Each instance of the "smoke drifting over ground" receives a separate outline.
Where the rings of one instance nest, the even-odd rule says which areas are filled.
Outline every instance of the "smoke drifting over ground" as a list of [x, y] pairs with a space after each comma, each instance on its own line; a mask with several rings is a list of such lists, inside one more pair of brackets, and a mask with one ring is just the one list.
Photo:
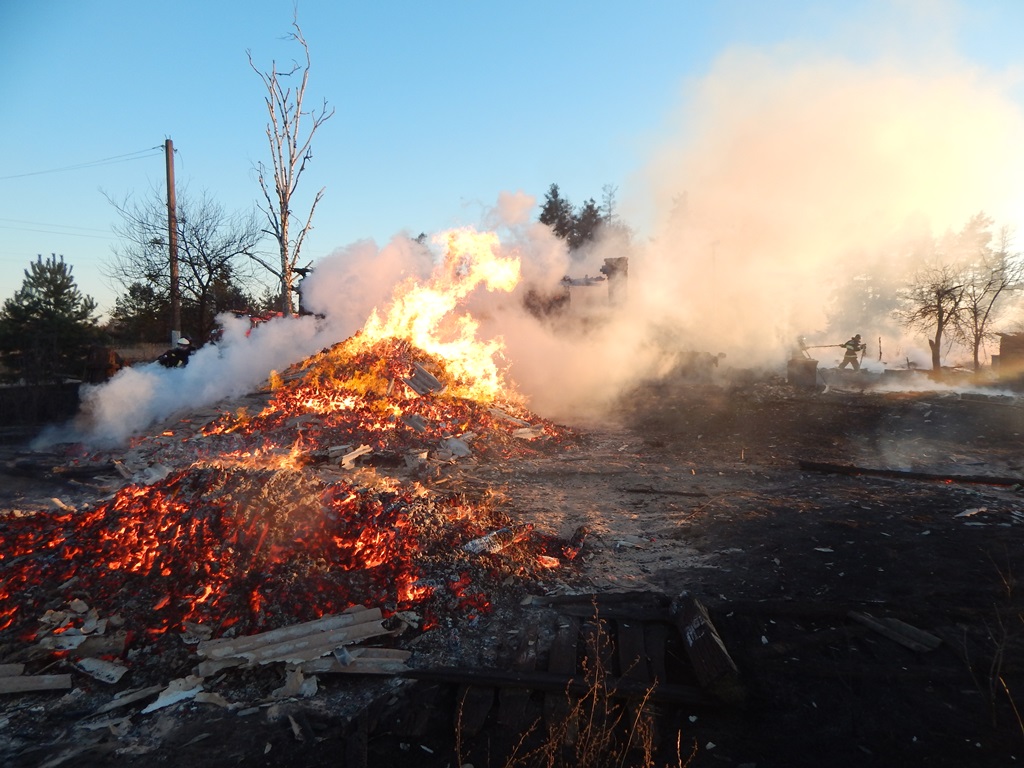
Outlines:
[[36, 441], [38, 446], [57, 442], [82, 442], [96, 446], [118, 445], [155, 423], [180, 412], [211, 404], [223, 399], [247, 393], [264, 384], [272, 370], [281, 370], [289, 364], [318, 350], [325, 338], [310, 317], [261, 324], [246, 335], [250, 328], [249, 321], [228, 315], [221, 317], [225, 335], [220, 343], [203, 347], [193, 354], [188, 365], [181, 368], [168, 369], [155, 362], [124, 368], [106, 383], [96, 386], [83, 386], [80, 413], [70, 425], [45, 431]]
[[[859, 331], [868, 339], [888, 335], [890, 350], [914, 341], [901, 339], [890, 316], [869, 316], [831, 300], [856, 278], [867, 276], [882, 285], [901, 286], [916, 265], [908, 259], [916, 239], [962, 228], [970, 216], [983, 210], [1002, 222], [1021, 200], [1022, 154], [1018, 137], [1024, 125], [1020, 108], [1001, 91], [995, 78], [976, 71], [902, 72], [889, 65], [855, 66], [847, 62], [820, 60], [785, 65], [755, 51], [724, 56], [706, 79], [693, 85], [682, 119], [687, 139], [664, 144], [646, 175], [660, 217], [658, 234], [644, 261], [652, 279], [645, 281], [644, 305], [662, 308], [705, 344], [721, 347], [754, 364], [770, 364], [797, 335], [829, 330], [834, 344]], [[682, 192], [687, 196], [673, 209], [670, 202]]]
[[[480, 336], [504, 339], [509, 378], [540, 414], [557, 417], [600, 407], [633, 381], [662, 375], [690, 351], [725, 354], [729, 367], [783, 369], [797, 336], [811, 344], [839, 344], [856, 332], [873, 344], [878, 337], [893, 363], [920, 356], [925, 340], [905, 334], [888, 313], [848, 301], [846, 288], [865, 278], [890, 289], [904, 284], [918, 265], [911, 257], [916, 241], [962, 228], [971, 215], [984, 211], [1000, 225], [1015, 225], [1011, 213], [1022, 208], [1024, 114], [1008, 93], [1012, 81], [951, 59], [929, 68], [899, 67], [890, 60], [864, 65], [838, 59], [737, 50], [724, 53], [704, 78], [688, 83], [674, 123], [635, 177], [620, 187], [619, 217], [635, 229], [631, 245], [598, 242], [588, 253], [571, 255], [548, 228], [536, 223], [537, 199], [522, 193], [503, 193], [479, 225], [500, 234], [503, 255], [521, 259], [522, 284], [510, 294], [478, 289], [464, 307], [480, 321]], [[383, 247], [363, 240], [322, 258], [302, 287], [305, 307], [323, 318], [272, 322], [247, 335], [231, 322], [224, 343], [201, 350], [185, 370], [166, 371], [154, 365], [121, 372], [107, 385], [89, 392], [78, 434], [97, 440], [120, 440], [183, 407], [209, 402], [247, 390], [271, 372], [358, 331], [374, 308], [385, 308], [397, 287], [429, 278], [439, 256], [437, 243], [398, 236]], [[554, 322], [523, 309], [527, 290], [556, 291], [562, 277], [598, 276], [604, 258], [629, 257], [628, 295], [621, 307], [591, 311], [584, 290], [573, 293], [573, 322]], [[825, 350], [820, 365], [831, 366], [839, 351]]]

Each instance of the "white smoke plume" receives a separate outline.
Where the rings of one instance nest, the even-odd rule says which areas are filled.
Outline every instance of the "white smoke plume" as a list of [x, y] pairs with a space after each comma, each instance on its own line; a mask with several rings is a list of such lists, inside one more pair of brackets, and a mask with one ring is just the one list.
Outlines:
[[107, 382], [97, 386], [83, 385], [80, 412], [70, 424], [44, 431], [35, 441], [36, 447], [61, 442], [80, 442], [99, 447], [120, 445], [153, 424], [175, 415], [253, 391], [266, 383], [271, 371], [280, 370], [320, 349], [328, 339], [312, 317], [275, 319], [251, 329], [248, 319], [225, 315], [219, 319], [224, 329], [222, 341], [198, 349], [185, 367], [168, 369], [155, 362], [123, 368]]
[[[539, 414], [555, 417], [601, 408], [633, 381], [663, 375], [690, 351], [724, 354], [723, 366], [783, 370], [798, 335], [812, 345], [838, 345], [857, 332], [869, 342], [868, 366], [927, 359], [924, 340], [906, 332], [889, 314], [844, 305], [844, 287], [869, 279], [888, 287], [905, 284], [913, 269], [913, 243], [959, 229], [979, 211], [1010, 227], [1024, 204], [1024, 114], [1011, 92], [1020, 82], [1009, 74], [989, 72], [931, 46], [927, 65], [909, 65], [883, 55], [871, 63], [792, 51], [728, 50], [701, 77], [686, 84], [671, 124], [653, 145], [647, 163], [623, 184], [619, 218], [635, 230], [628, 249], [619, 240], [597, 243], [582, 259], [536, 220], [536, 199], [522, 192], [503, 192], [479, 224], [501, 234], [502, 249], [521, 258], [522, 285], [512, 294], [476, 293], [467, 301], [485, 336], [504, 339], [509, 378]], [[273, 321], [247, 335], [230, 320], [223, 343], [200, 350], [184, 370], [166, 371], [153, 364], [123, 371], [107, 384], [88, 391], [75, 435], [95, 441], [119, 441], [182, 409], [210, 403], [257, 386], [273, 371], [350, 335], [405, 282], [427, 279], [439, 256], [433, 241], [397, 236], [382, 248], [370, 241], [358, 241], [319, 260], [302, 284], [303, 306], [321, 317]], [[608, 312], [605, 287], [572, 290], [573, 322], [556, 322], [524, 310], [528, 290], [557, 293], [562, 277], [599, 276], [603, 259], [628, 256], [627, 298]], [[820, 356], [822, 368], [836, 364], [841, 352], [824, 346]]]

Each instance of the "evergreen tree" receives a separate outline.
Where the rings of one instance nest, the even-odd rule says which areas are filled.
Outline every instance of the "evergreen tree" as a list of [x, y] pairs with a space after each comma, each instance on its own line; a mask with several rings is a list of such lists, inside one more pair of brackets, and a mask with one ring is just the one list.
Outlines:
[[64, 262], [63, 257], [52, 254], [45, 262], [40, 254], [25, 272], [25, 279], [20, 290], [11, 298], [7, 299], [0, 310], [0, 350], [7, 368], [16, 377], [31, 383], [56, 382], [65, 377], [76, 377], [82, 374], [89, 347], [99, 339], [95, 300], [81, 293], [74, 280], [71, 267]]
[[575, 224], [568, 240], [570, 249], [574, 250], [589, 242], [594, 241], [604, 220], [600, 210], [593, 198], [589, 198], [575, 217]]
[[128, 286], [127, 293], [117, 297], [111, 316], [111, 331], [119, 340], [126, 343], [163, 342], [170, 336], [170, 301], [168, 292], [159, 290], [151, 283], [136, 282]]
[[575, 229], [575, 218], [572, 204], [566, 199], [561, 196], [560, 190], [557, 184], [551, 184], [546, 195], [545, 203], [538, 218], [540, 222], [551, 227], [555, 235], [567, 241], [572, 237]]

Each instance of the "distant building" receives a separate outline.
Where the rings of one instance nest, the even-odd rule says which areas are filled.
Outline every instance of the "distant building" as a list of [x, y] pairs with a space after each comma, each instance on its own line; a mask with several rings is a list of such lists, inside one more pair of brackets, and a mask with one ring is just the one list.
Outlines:
[[1024, 334], [999, 334], [1000, 342], [998, 355], [992, 355], [992, 367], [996, 377], [1005, 384], [1020, 386], [1024, 385]]

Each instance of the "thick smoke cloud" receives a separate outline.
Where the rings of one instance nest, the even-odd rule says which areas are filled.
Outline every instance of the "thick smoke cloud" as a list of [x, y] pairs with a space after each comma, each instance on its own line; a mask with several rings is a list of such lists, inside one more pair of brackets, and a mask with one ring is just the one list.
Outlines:
[[[1024, 179], [1024, 114], [1010, 93], [1016, 82], [931, 49], [926, 66], [900, 64], [882, 55], [873, 64], [820, 55], [741, 50], [725, 51], [704, 76], [686, 84], [671, 121], [643, 166], [620, 185], [619, 216], [635, 230], [628, 248], [619, 238], [596, 243], [585, 253], [568, 254], [564, 243], [536, 221], [537, 200], [522, 192], [503, 192], [479, 224], [500, 234], [503, 252], [521, 259], [522, 282], [512, 295], [478, 291], [466, 303], [487, 338], [503, 338], [509, 379], [541, 415], [570, 419], [598, 413], [634, 381], [665, 375], [691, 352], [722, 353], [724, 367], [783, 371], [796, 337], [805, 336], [809, 344], [838, 344], [857, 331], [872, 343], [869, 366], [911, 359], [926, 364], [925, 343], [899, 326], [887, 311], [876, 313], [843, 300], [849, 286], [866, 279], [890, 288], [906, 284], [915, 267], [915, 243], [961, 227], [980, 211], [1011, 227], [1024, 202], [1020, 179]], [[302, 285], [303, 305], [320, 317], [267, 323], [248, 336], [230, 322], [224, 343], [200, 351], [184, 371], [165, 371], [154, 365], [127, 370], [89, 393], [75, 435], [96, 441], [118, 441], [181, 409], [209, 403], [254, 387], [273, 371], [351, 335], [406, 282], [427, 280], [440, 256], [436, 241], [397, 236], [382, 248], [370, 241], [357, 242], [320, 259]], [[599, 276], [605, 258], [629, 257], [627, 297], [621, 306], [607, 307], [607, 286], [574, 289], [568, 322], [525, 311], [529, 290], [556, 293], [563, 277]], [[820, 366], [833, 366], [840, 352], [824, 349]], [[876, 339], [885, 359], [876, 361]]]
[[[654, 279], [646, 282], [645, 304], [674, 312], [684, 329], [701, 328], [704, 342], [734, 352], [754, 364], [768, 364], [794, 336], [826, 328], [831, 293], [859, 275], [882, 281], [905, 280], [909, 243], [922, 235], [959, 229], [981, 209], [999, 219], [1015, 212], [1024, 165], [1018, 137], [1024, 125], [1020, 109], [984, 74], [970, 69], [907, 73], [887, 65], [863, 66], [826, 59], [785, 66], [756, 51], [725, 55], [708, 77], [693, 85], [682, 118], [686, 138], [664, 143], [646, 175], [660, 218], [658, 233], [645, 261]], [[835, 329], [870, 337], [894, 331], [889, 317], [875, 317], [875, 327]], [[685, 193], [685, 199], [674, 210], [670, 202]]]
[[98, 386], [83, 385], [81, 410], [71, 424], [45, 431], [36, 441], [37, 447], [60, 442], [80, 442], [99, 447], [120, 445], [153, 424], [191, 410], [250, 392], [264, 385], [272, 371], [280, 370], [320, 349], [328, 338], [312, 317], [271, 321], [250, 330], [249, 321], [225, 314], [220, 320], [224, 329], [223, 339], [217, 344], [204, 346], [192, 355], [188, 366], [168, 370], [155, 362], [132, 366], [119, 371], [110, 381]]

